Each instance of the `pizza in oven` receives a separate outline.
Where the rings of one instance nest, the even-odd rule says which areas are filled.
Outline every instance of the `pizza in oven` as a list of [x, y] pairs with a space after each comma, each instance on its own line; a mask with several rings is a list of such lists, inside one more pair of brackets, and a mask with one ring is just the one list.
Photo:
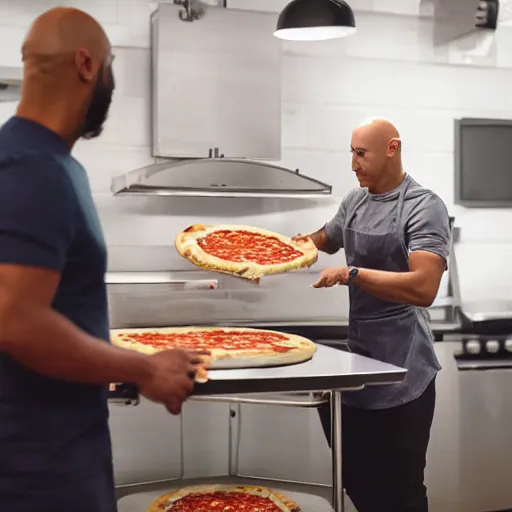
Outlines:
[[[152, 354], [165, 350], [176, 348], [181, 348], [189, 350], [205, 350], [210, 352], [211, 356], [208, 361], [208, 367], [215, 369], [229, 369], [288, 365], [306, 361], [312, 358], [317, 346], [311, 341], [300, 336], [268, 330], [258, 329], [227, 327], [175, 327], [171, 328], [111, 330], [111, 341], [116, 346], [148, 354]], [[208, 377], [204, 375], [198, 377], [204, 381]]]
[[300, 512], [300, 507], [290, 499], [280, 493], [268, 488], [256, 486], [205, 485], [185, 488], [166, 494], [157, 499], [146, 512], [280, 512]]
[[207, 270], [235, 275], [250, 280], [257, 280], [266, 275], [276, 274], [311, 266], [317, 261], [318, 251], [312, 240], [296, 241], [282, 235], [258, 228], [246, 226], [230, 225], [223, 225], [211, 226], [196, 224], [187, 228], [176, 236], [175, 245], [179, 253], [185, 258], [196, 265]]

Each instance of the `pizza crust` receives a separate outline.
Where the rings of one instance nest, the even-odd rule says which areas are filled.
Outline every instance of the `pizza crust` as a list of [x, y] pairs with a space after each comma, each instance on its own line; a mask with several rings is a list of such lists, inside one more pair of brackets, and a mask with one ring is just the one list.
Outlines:
[[[204, 269], [219, 272], [235, 275], [250, 280], [257, 280], [266, 275], [277, 274], [312, 266], [318, 259], [318, 250], [311, 239], [296, 241], [282, 235], [264, 229], [241, 225], [219, 225], [215, 226], [209, 225], [193, 224], [175, 237], [175, 247], [182, 256], [194, 264]], [[198, 243], [198, 239], [202, 238], [214, 232], [223, 230], [240, 231], [245, 231], [276, 238], [296, 250], [302, 252], [302, 256], [291, 261], [278, 264], [262, 265], [251, 261], [243, 262], [234, 262], [213, 256], [205, 252]]]
[[195, 494], [218, 492], [238, 492], [242, 494], [249, 494], [265, 498], [269, 498], [282, 512], [300, 512], [300, 507], [294, 501], [280, 493], [277, 492], [272, 489], [260, 486], [256, 486], [242, 485], [238, 486], [228, 485], [213, 484], [209, 485], [203, 485], [186, 487], [166, 494], [160, 497], [152, 503], [146, 512], [172, 512], [172, 504], [178, 501], [188, 495]]
[[122, 335], [148, 332], [165, 334], [180, 333], [195, 331], [206, 332], [221, 331], [235, 335], [240, 332], [269, 333], [286, 336], [287, 340], [282, 345], [294, 347], [287, 352], [281, 353], [275, 352], [270, 349], [265, 351], [250, 349], [240, 349], [236, 350], [216, 349], [210, 350], [211, 356], [207, 362], [210, 369], [236, 369], [288, 365], [303, 362], [312, 358], [316, 350], [316, 345], [308, 339], [297, 335], [268, 330], [230, 327], [174, 327], [172, 328], [144, 329], [125, 329], [111, 330], [111, 340], [113, 345], [151, 355], [163, 350], [159, 348], [149, 346], [142, 343], [126, 341]]

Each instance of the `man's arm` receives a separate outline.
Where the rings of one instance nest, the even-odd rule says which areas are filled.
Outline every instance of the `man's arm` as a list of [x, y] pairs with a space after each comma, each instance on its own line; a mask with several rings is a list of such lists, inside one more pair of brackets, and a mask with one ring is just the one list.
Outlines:
[[390, 272], [361, 268], [353, 282], [357, 286], [380, 299], [393, 302], [415, 305], [421, 307], [427, 307], [431, 306], [437, 295], [441, 279], [446, 266], [446, 261], [438, 255], [425, 251], [416, 251], [409, 256], [409, 272]]
[[389, 272], [362, 268], [352, 283], [382, 300], [415, 305], [422, 307], [429, 307], [436, 298], [442, 276], [446, 268], [446, 262], [449, 252], [451, 233], [449, 216], [443, 201], [437, 196], [431, 193], [416, 209], [407, 223], [407, 235], [410, 254], [408, 272]]
[[326, 223], [324, 227], [304, 238], [311, 238], [319, 251], [329, 254], [335, 254], [344, 246], [343, 233], [343, 229], [345, 222], [345, 218], [349, 202], [353, 200], [355, 191], [352, 191], [345, 197], [340, 205], [336, 214], [330, 221]]
[[77, 214], [77, 202], [65, 172], [50, 159], [29, 157], [11, 161], [9, 167], [0, 169], [0, 350], [27, 367], [47, 376], [65, 380], [103, 384], [115, 381], [142, 381], [150, 374], [151, 357], [118, 349], [85, 333], [51, 307], [69, 251], [74, 239]]
[[3, 263], [0, 267], [0, 350], [27, 367], [46, 376], [63, 380], [99, 384], [107, 384], [111, 382], [141, 382], [151, 377], [152, 366], [150, 357], [114, 347], [83, 332], [63, 316], [53, 310], [50, 305], [59, 282], [60, 273], [50, 270]]
[[331, 241], [328, 237], [326, 233], [324, 228], [321, 229], [311, 234], [306, 236], [305, 238], [311, 238], [316, 247], [319, 251], [324, 252], [328, 254], [335, 254], [341, 247]]

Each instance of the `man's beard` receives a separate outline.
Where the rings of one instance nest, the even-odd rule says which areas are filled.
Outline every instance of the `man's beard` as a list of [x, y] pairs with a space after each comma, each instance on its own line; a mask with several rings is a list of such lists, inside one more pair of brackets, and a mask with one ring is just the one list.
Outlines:
[[98, 78], [80, 133], [80, 136], [85, 139], [91, 139], [99, 136], [103, 130], [103, 125], [107, 119], [108, 113], [112, 98], [114, 87], [114, 80], [112, 70], [109, 66], [105, 74], [103, 69], [101, 69]]

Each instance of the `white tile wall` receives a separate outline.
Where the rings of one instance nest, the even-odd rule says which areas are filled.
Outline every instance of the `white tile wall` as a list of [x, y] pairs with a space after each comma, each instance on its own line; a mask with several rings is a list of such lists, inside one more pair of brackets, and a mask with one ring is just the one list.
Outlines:
[[[453, 118], [464, 116], [512, 118], [512, 28], [500, 28], [487, 57], [469, 57], [460, 53], [458, 45], [435, 50], [431, 43], [432, 25], [430, 19], [406, 14], [418, 15], [420, 2], [416, 0], [354, 0], [359, 30], [354, 37], [334, 42], [284, 44], [283, 83], [283, 165], [299, 167], [310, 175], [333, 185], [337, 196], [345, 194], [356, 183], [351, 175], [348, 148], [352, 126], [367, 115], [383, 115], [395, 121], [402, 133], [406, 169], [419, 181], [435, 190], [446, 202], [462, 230], [462, 240], [457, 250], [464, 298], [510, 297], [512, 241], [512, 210], [467, 210], [453, 206]], [[336, 210], [336, 201], [321, 205], [294, 203], [229, 202], [229, 208], [210, 201], [164, 204], [149, 201], [111, 198], [109, 194], [110, 179], [121, 172], [151, 163], [149, 119], [149, 14], [154, 3], [142, 0], [0, 0], [0, 65], [19, 64], [19, 47], [30, 21], [40, 12], [53, 5], [73, 5], [85, 9], [102, 22], [115, 47], [117, 88], [110, 116], [104, 134], [98, 141], [78, 142], [75, 153], [88, 169], [110, 244], [133, 245], [144, 244], [159, 245], [184, 224], [205, 215], [214, 222], [235, 216], [292, 234], [318, 227]], [[279, 10], [285, 0], [231, 0], [232, 7]], [[14, 111], [14, 104], [0, 104], [0, 120], [5, 119]], [[261, 215], [262, 206], [270, 213]]]

